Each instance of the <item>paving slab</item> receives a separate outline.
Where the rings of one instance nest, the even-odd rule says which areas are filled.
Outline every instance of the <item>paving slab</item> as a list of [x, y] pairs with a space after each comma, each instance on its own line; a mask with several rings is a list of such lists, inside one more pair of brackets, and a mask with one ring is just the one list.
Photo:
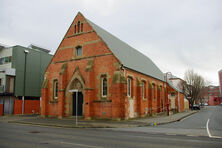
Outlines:
[[76, 123], [75, 118], [65, 118], [61, 119], [55, 118], [45, 118], [38, 116], [34, 115], [14, 116], [4, 116], [0, 117], [0, 122], [16, 123], [23, 124], [41, 125], [44, 126], [64, 127], [69, 128], [118, 128], [135, 127], [152, 126], [174, 122], [179, 121], [197, 112], [195, 111], [191, 111], [189, 110], [184, 112], [180, 113], [173, 114], [169, 116], [163, 115], [158, 115], [154, 117], [147, 117], [134, 119], [117, 121], [100, 119], [98, 120], [90, 120], [78, 119], [78, 123], [76, 126]]

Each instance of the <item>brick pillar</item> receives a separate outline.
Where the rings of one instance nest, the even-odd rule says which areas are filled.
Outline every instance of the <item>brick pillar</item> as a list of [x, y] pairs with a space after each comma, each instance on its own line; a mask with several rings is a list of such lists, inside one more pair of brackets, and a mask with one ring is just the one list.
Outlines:
[[93, 63], [94, 65], [94, 59], [92, 58], [93, 59], [89, 59], [87, 65], [86, 70], [85, 70], [87, 75], [86, 76], [85, 86], [84, 97], [84, 118], [87, 119], [91, 119], [92, 115], [91, 112], [92, 114], [92, 107], [91, 107], [93, 102], [92, 101], [94, 97], [94, 87], [95, 87], [94, 83], [95, 79], [94, 71], [93, 67], [94, 69]]
[[59, 90], [58, 97], [58, 118], [62, 119], [61, 118], [64, 116], [64, 91], [63, 90]]
[[127, 97], [127, 87], [126, 83], [121, 83], [119, 84], [120, 92], [120, 96], [121, 104], [120, 102], [121, 106], [121, 118], [126, 119], [128, 119], [129, 115], [129, 101]]
[[46, 117], [48, 114], [48, 108], [47, 110], [48, 104], [47, 106], [48, 102], [48, 88], [42, 88], [41, 93], [42, 97], [41, 98], [41, 115], [42, 117]]
[[184, 110], [184, 96], [181, 92], [180, 94], [180, 104], [181, 106], [180, 111], [183, 112]]
[[90, 109], [90, 105], [92, 104], [90, 101], [91, 93], [92, 95], [92, 90], [90, 88], [86, 88], [85, 90], [84, 101], [84, 118], [87, 119], [91, 119]]
[[142, 82], [138, 77], [137, 79], [136, 94], [137, 108], [137, 109], [139, 116], [142, 116], [146, 114], [144, 114], [145, 110], [145, 109], [143, 105], [142, 90]]
[[88, 71], [87, 74], [85, 87], [84, 98], [84, 118], [87, 119], [91, 119], [91, 110], [92, 100], [94, 93], [94, 72], [92, 71]]
[[65, 90], [67, 83], [67, 68], [68, 64], [66, 63], [64, 63], [61, 68], [59, 78], [59, 85], [58, 100], [58, 118], [62, 118], [64, 115], [64, 106], [65, 94]]
[[178, 103], [179, 99], [178, 101], [179, 97], [178, 99], [179, 95], [179, 93], [178, 92], [174, 92], [176, 93], [175, 98], [176, 96], [175, 101], [175, 103], [176, 111], [179, 112], [179, 101]]
[[112, 112], [111, 117], [114, 118], [122, 118], [124, 115], [124, 111], [123, 107], [125, 107], [121, 105], [123, 105], [123, 100], [121, 95], [122, 91], [120, 86], [121, 86], [119, 82], [115, 83], [112, 84], [112, 89], [110, 93], [112, 94], [113, 98], [114, 98], [116, 99], [112, 99], [112, 110], [111, 110]]
[[112, 100], [112, 118], [118, 118], [127, 119], [129, 115], [128, 111], [129, 105], [128, 99], [127, 97], [126, 80], [121, 71], [115, 71], [112, 80], [112, 88], [110, 93], [111, 93], [113, 98], [116, 98]]
[[158, 114], [161, 110], [161, 100], [160, 89], [158, 85], [157, 90], [157, 112]]
[[152, 111], [153, 113], [152, 108], [152, 101], [153, 103], [152, 94], [152, 88], [150, 87], [153, 87], [149, 85], [148, 91], [149, 91], [148, 95], [149, 93], [148, 102], [148, 111], [150, 115], [152, 115]]
[[143, 104], [142, 91], [142, 86], [141, 88], [140, 84], [138, 84], [137, 89], [136, 97], [137, 95], [136, 99], [137, 98], [138, 112], [140, 116], [141, 116], [145, 115], [143, 113]]

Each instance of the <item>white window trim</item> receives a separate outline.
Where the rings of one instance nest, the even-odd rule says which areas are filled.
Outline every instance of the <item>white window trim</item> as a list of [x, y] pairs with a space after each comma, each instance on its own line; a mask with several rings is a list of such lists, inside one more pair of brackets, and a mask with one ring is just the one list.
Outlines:
[[[54, 87], [53, 85], [53, 95], [54, 99], [58, 99], [58, 93], [57, 91], [57, 96], [56, 95], [56, 85], [57, 83], [57, 88], [58, 86], [58, 80], [56, 78], [53, 83]], [[58, 87], [57, 89], [57, 90], [58, 91]]]
[[[128, 97], [132, 97], [132, 93], [131, 86], [132, 88], [131, 84], [132, 86], [132, 82], [131, 78], [127, 78], [127, 93]], [[129, 82], [130, 80], [130, 84]]]
[[[76, 55], [77, 57], [82, 56], [83, 53], [82, 46], [77, 46], [76, 49]], [[81, 48], [81, 53], [82, 54], [78, 55], [78, 49]]]
[[107, 94], [105, 95], [103, 95], [103, 90], [104, 92], [103, 87], [103, 80], [106, 78], [108, 84], [108, 81], [106, 77], [107, 76], [103, 76], [102, 78], [101, 85], [102, 86], [101, 91], [102, 95], [101, 93], [102, 98], [103, 98], [107, 97], [108, 91], [108, 86], [107, 89]]
[[146, 82], [142, 81], [142, 98], [145, 99], [145, 83]]

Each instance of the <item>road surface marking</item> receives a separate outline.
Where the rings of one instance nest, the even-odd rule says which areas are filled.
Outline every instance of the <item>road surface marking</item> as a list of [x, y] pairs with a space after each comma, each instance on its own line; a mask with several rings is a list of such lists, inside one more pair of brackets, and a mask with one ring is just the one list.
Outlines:
[[185, 136], [194, 137], [200, 137], [197, 135], [187, 135]]
[[61, 142], [61, 144], [65, 144], [78, 146], [92, 148], [103, 148], [101, 147], [100, 147], [88, 145], [75, 143], [63, 142]]
[[211, 138], [212, 136], [209, 130], [209, 127], [208, 127], [210, 119], [208, 119], [206, 124], [208, 136]]
[[206, 126], [207, 130], [207, 132], [210, 138], [222, 138], [222, 137], [218, 136], [212, 136], [209, 130], [209, 127], [208, 127], [210, 119], [208, 119], [207, 122]]
[[170, 133], [166, 133], [166, 135], [173, 136], [177, 135], [178, 134]]

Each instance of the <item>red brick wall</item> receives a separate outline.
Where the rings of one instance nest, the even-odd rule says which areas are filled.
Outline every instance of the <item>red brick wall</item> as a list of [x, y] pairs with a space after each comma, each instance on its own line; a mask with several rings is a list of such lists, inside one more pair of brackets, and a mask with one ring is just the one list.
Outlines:
[[15, 100], [14, 103], [14, 114], [22, 114], [22, 100]]
[[220, 98], [221, 97], [217, 97], [211, 96], [210, 95], [208, 105], [211, 106], [213, 106], [220, 105], [220, 104], [222, 101]]
[[[90, 113], [86, 116], [97, 117], [109, 117], [115, 113], [110, 113], [111, 111], [110, 103], [94, 102], [100, 99], [98, 98], [99, 90], [98, 85], [100, 85], [100, 81], [97, 77], [102, 74], [108, 74], [108, 80], [109, 92], [112, 92], [112, 78], [113, 74], [116, 69], [114, 63], [117, 63], [119, 61], [112, 55], [104, 55], [107, 54], [112, 54], [108, 48], [103, 41], [99, 38], [95, 32], [89, 32], [93, 30], [88, 23], [84, 23], [84, 32], [88, 32], [81, 35], [73, 36], [74, 37], [69, 37], [73, 32], [74, 28], [70, 28], [65, 36], [65, 39], [61, 43], [48, 68], [46, 72], [49, 72], [48, 78], [49, 80], [48, 91], [42, 91], [43, 95], [43, 102], [42, 106], [47, 109], [42, 109], [42, 115], [47, 114], [51, 116], [58, 115], [58, 110], [61, 110], [59, 106], [58, 107], [58, 102], [50, 103], [53, 98], [51, 97], [53, 96], [51, 88], [53, 87], [51, 81], [54, 79], [59, 79], [60, 75], [59, 74], [61, 68], [64, 62], [58, 63], [54, 63], [57, 62], [67, 60], [72, 60], [67, 63], [68, 69], [66, 75], [67, 80], [64, 84], [64, 86], [67, 86], [69, 82], [73, 75], [75, 68], [78, 67], [80, 72], [82, 76], [85, 80], [85, 87], [89, 87], [89, 82], [92, 88], [94, 88], [93, 93], [88, 101], [92, 105], [90, 108]], [[95, 57], [93, 67], [94, 71], [93, 72], [94, 77], [89, 78], [88, 74], [86, 71], [86, 67], [88, 63], [89, 57], [95, 56], [98, 55], [103, 55], [99, 57]], [[79, 45], [81, 45], [83, 50], [83, 57], [87, 57], [80, 60], [73, 60], [72, 59], [74, 55], [74, 48]], [[73, 24], [77, 23], [78, 20], [85, 22], [84, 18], [79, 14], [74, 21]], [[98, 108], [102, 106], [105, 111], [101, 111], [98, 114]], [[115, 110], [117, 107], [112, 106], [112, 112], [119, 112]], [[112, 100], [113, 96], [109, 96], [109, 100]], [[67, 105], [66, 101], [65, 102], [65, 106]], [[115, 100], [111, 103], [114, 104]], [[68, 98], [64, 98], [65, 101]], [[85, 96], [89, 94], [84, 94]]]
[[220, 97], [222, 97], [222, 70], [220, 70], [218, 74], [219, 74], [219, 84], [220, 86], [219, 85], [220, 91]]
[[48, 105], [49, 109], [49, 115], [52, 116], [58, 116], [58, 104], [56, 103], [51, 103]]
[[[25, 105], [24, 103], [25, 107], [24, 110], [24, 114], [39, 114], [40, 112], [40, 101], [38, 100], [25, 100]], [[22, 114], [22, 100], [15, 100], [14, 103], [14, 114]]]
[[[179, 98], [178, 98], [178, 92], [176, 92], [175, 103], [176, 103], [176, 109], [177, 109], [177, 112], [183, 112], [184, 111], [184, 95], [182, 93], [179, 93]], [[180, 99], [178, 100], [178, 99]], [[178, 102], [179, 101], [179, 102]]]
[[184, 110], [184, 95], [180, 93], [179, 97], [180, 99], [180, 112], [183, 112]]
[[0, 104], [0, 116], [3, 116], [3, 104]]
[[24, 113], [27, 114], [39, 114], [40, 112], [40, 101], [38, 100], [25, 100], [25, 109]]
[[[142, 74], [136, 72], [131, 70], [126, 69], [125, 76], [127, 77], [132, 77], [133, 85], [133, 90], [132, 88], [133, 93], [132, 93], [136, 103], [134, 105], [135, 113], [136, 111], [139, 116], [145, 116], [145, 109], [147, 108], [149, 112], [149, 114], [151, 109], [152, 109], [152, 113], [157, 113], [161, 111], [161, 102], [160, 104], [161, 97], [164, 101], [165, 92], [164, 94], [164, 83], [161, 81]], [[145, 95], [146, 93], [145, 99], [142, 99], [142, 89], [138, 89], [142, 87], [140, 86], [138, 86], [138, 79], [141, 81], [145, 81], [146, 89]], [[162, 90], [160, 91], [158, 88], [158, 86], [162, 86]], [[152, 87], [152, 83], [154, 87], [155, 88], [150, 88]], [[163, 103], [166, 104], [166, 103], [167, 102]], [[151, 87], [150, 86], [151, 84]]]
[[[75, 73], [78, 66], [78, 73], [84, 80], [84, 88], [83, 92], [84, 100], [84, 117], [109, 118], [127, 118], [129, 114], [128, 107], [129, 109], [129, 101], [127, 95], [127, 85], [123, 83], [113, 84], [114, 72], [121, 71], [117, 65], [120, 64], [117, 58], [112, 53], [100, 38], [92, 29], [81, 14], [78, 14], [66, 34], [46, 71], [46, 77], [48, 80], [48, 84], [47, 88], [42, 89], [42, 109], [41, 114], [44, 116], [71, 116], [70, 109], [72, 106], [70, 100], [64, 92], [67, 91], [67, 86]], [[125, 68], [125, 78], [129, 76], [133, 76], [132, 95], [134, 100], [134, 112], [139, 116], [146, 116], [146, 109], [154, 113], [160, 112], [160, 100], [165, 98], [164, 87], [164, 83], [158, 80], [131, 70]], [[100, 78], [101, 74], [106, 74], [108, 81], [108, 97], [106, 101], [100, 99], [100, 91], [101, 83]], [[59, 96], [57, 101], [53, 100], [53, 80], [58, 78], [59, 84]], [[84, 32], [81, 34], [73, 35], [74, 29], [74, 25], [80, 20], [84, 25]], [[142, 99], [142, 89], [140, 85], [138, 85], [138, 80], [142, 80], [146, 82], [146, 95], [145, 99]], [[82, 57], [74, 57], [75, 47], [82, 46]], [[85, 71], [90, 58], [94, 58], [92, 71]], [[67, 69], [62, 75], [60, 72], [64, 63], [67, 63]], [[158, 92], [158, 88], [161, 84], [162, 88], [161, 92]], [[149, 85], [155, 84], [153, 90]], [[165, 100], [163, 105], [166, 106]]]

